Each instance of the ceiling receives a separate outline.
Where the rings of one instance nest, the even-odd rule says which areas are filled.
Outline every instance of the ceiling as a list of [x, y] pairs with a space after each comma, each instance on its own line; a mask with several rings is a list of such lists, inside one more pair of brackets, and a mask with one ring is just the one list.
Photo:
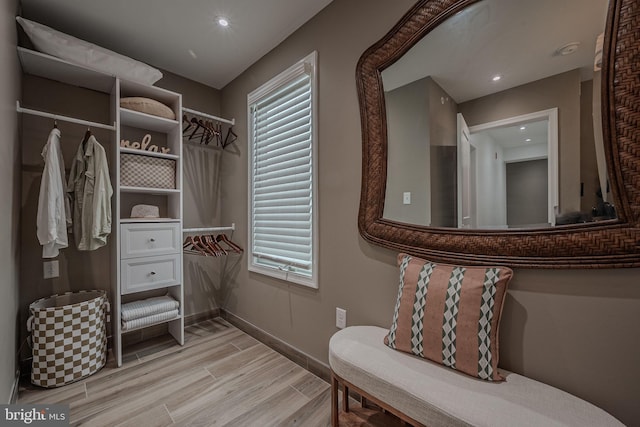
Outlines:
[[542, 144], [546, 147], [548, 143], [548, 119], [539, 121], [514, 124], [504, 127], [500, 127], [488, 129], [481, 131], [490, 137], [493, 141], [505, 149]]
[[[21, 0], [23, 17], [146, 63], [219, 89], [223, 87], [284, 40], [297, 29], [329, 4], [332, 0], [83, 0]], [[218, 17], [224, 17], [230, 22], [227, 28], [217, 25]]]
[[[395, 63], [383, 71], [384, 90], [391, 90], [430, 75], [456, 102], [460, 103], [574, 69], [580, 69], [583, 81], [592, 77], [597, 35], [604, 31], [608, 0], [484, 0], [469, 7], [451, 17], [432, 31]], [[559, 55], [557, 49], [571, 42], [579, 42], [578, 50], [569, 55]], [[490, 79], [498, 73], [502, 79], [495, 83]]]

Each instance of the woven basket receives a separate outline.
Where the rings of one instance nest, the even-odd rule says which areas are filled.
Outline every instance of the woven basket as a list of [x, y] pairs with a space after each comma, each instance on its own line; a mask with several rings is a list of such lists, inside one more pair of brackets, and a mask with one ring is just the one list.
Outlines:
[[172, 189], [176, 189], [176, 164], [175, 160], [135, 154], [123, 153], [121, 154], [120, 183], [123, 186], [153, 188]]
[[31, 314], [26, 326], [31, 333], [33, 348], [33, 357], [31, 377], [32, 384], [47, 388], [63, 386], [86, 377], [96, 372], [106, 364], [107, 337], [106, 324], [109, 305], [105, 291], [81, 291], [55, 295], [34, 301], [29, 307]]

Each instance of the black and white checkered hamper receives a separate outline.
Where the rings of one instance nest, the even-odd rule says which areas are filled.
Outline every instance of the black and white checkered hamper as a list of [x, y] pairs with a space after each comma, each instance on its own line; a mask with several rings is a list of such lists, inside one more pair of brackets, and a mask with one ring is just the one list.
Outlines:
[[26, 324], [31, 333], [33, 352], [31, 379], [32, 384], [47, 388], [63, 386], [86, 377], [96, 372], [106, 364], [107, 328], [109, 305], [105, 291], [93, 290], [89, 291], [72, 292], [52, 296], [34, 301], [29, 307], [31, 315]]
[[144, 155], [121, 153], [120, 184], [124, 186], [153, 188], [172, 189], [176, 189], [176, 161], [172, 159], [161, 158]]

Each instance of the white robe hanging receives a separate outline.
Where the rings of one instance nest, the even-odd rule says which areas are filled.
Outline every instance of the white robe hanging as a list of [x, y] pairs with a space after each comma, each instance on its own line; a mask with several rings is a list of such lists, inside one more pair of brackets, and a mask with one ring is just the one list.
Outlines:
[[42, 154], [45, 164], [41, 180], [37, 216], [37, 236], [40, 243], [43, 247], [43, 258], [53, 258], [59, 256], [59, 250], [68, 246], [67, 228], [71, 220], [69, 202], [66, 196], [64, 181], [64, 164], [60, 144], [60, 131], [55, 127], [49, 134], [47, 143], [43, 149]]

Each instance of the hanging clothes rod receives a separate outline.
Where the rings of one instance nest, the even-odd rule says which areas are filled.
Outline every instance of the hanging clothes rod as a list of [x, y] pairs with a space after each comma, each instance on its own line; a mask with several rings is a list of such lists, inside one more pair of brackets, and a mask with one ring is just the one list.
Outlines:
[[183, 112], [185, 112], [200, 116], [206, 118], [229, 124], [232, 126], [236, 125], [235, 124], [235, 119], [230, 119], [232, 120], [222, 118], [205, 113], [195, 110], [184, 107], [182, 108]]
[[45, 112], [21, 107], [20, 105], [20, 101], [16, 101], [16, 108], [17, 112], [22, 113], [43, 117], [50, 118], [56, 120], [64, 121], [84, 125], [93, 128], [99, 128], [114, 131], [116, 130], [116, 126], [115, 121], [113, 126], [103, 124], [74, 118]]
[[235, 223], [231, 223], [233, 224], [231, 226], [223, 227], [215, 227], [193, 228], [183, 228], [183, 233], [205, 232], [224, 231], [235, 231]]

